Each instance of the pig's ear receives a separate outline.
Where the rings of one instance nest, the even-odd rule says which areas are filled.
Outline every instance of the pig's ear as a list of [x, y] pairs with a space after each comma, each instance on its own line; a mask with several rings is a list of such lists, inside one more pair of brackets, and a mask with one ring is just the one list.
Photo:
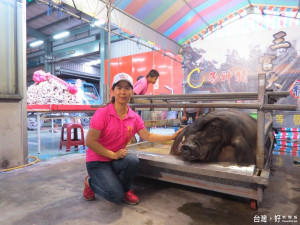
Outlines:
[[170, 153], [172, 155], [180, 155], [179, 148], [179, 147], [181, 143], [185, 138], [185, 136], [187, 129], [184, 129], [175, 139], [172, 145]]
[[185, 136], [183, 136], [182, 140], [179, 144], [177, 148], [178, 155], [181, 155], [182, 153], [181, 148], [185, 140]]

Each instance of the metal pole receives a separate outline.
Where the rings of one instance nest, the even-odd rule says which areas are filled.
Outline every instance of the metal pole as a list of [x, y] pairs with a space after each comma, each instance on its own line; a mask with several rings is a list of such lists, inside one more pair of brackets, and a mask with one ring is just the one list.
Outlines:
[[54, 133], [54, 122], [52, 118], [51, 121], [51, 133]]
[[107, 81], [106, 98], [106, 102], [107, 104], [110, 100], [110, 87], [111, 79], [110, 68], [111, 50], [111, 2], [107, 4], [108, 20], [108, 58], [107, 63], [108, 61], [107, 68]]
[[272, 110], [284, 110], [295, 111], [296, 109], [296, 105], [285, 105], [259, 104], [251, 104], [227, 103], [192, 103], [182, 104], [184, 103], [178, 104], [173, 104], [167, 103], [163, 104], [153, 103], [141, 103], [137, 104], [129, 104], [131, 108], [135, 108], [133, 109], [140, 108], [232, 108], [247, 109], [251, 109]]
[[257, 145], [256, 160], [256, 164], [258, 169], [263, 169], [264, 165], [264, 148], [265, 150], [264, 143], [264, 135], [265, 117], [265, 113], [263, 109], [263, 105], [265, 101], [265, 85], [266, 81], [265, 78], [265, 74], [259, 74], [258, 79], [258, 102], [260, 107], [258, 108], [257, 113]]
[[[217, 93], [189, 94], [176, 94], [170, 95], [166, 94], [158, 95], [133, 95], [132, 98], [135, 99], [141, 99], [172, 100], [179, 100], [177, 101], [183, 100], [185, 101], [189, 99], [197, 99], [202, 100], [200, 99], [209, 100], [211, 99], [216, 100], [222, 100], [226, 99], [235, 100], [240, 100], [244, 99], [253, 100], [257, 100], [258, 98], [258, 93], [256, 92], [234, 92], [232, 93]], [[282, 97], [286, 97], [290, 95], [290, 93], [288, 92], [267, 92], [267, 96]]]
[[105, 104], [106, 102], [106, 94], [105, 89], [106, 91], [105, 84], [105, 65], [106, 45], [105, 47], [106, 32], [103, 30], [101, 30], [100, 33], [100, 57], [101, 61], [100, 68], [100, 73], [99, 88], [99, 92], [101, 100], [101, 104]]
[[166, 94], [158, 95], [136, 95], [132, 96], [132, 98], [137, 99], [160, 99], [164, 100], [177, 99], [181, 99], [198, 98], [203, 98], [207, 99], [214, 98], [219, 98], [221, 97], [239, 99], [243, 98], [252, 99], [256, 99], [257, 101], [257, 95], [259, 95], [255, 92], [236, 92], [234, 93], [214, 93], [206, 94], [208, 93], [198, 94], [176, 94], [170, 95]]
[[41, 116], [40, 118], [40, 114], [38, 111], [37, 116], [37, 129], [38, 143], [38, 154], [42, 153], [41, 152], [41, 148], [40, 144], [41, 142], [40, 127], [40, 122]]

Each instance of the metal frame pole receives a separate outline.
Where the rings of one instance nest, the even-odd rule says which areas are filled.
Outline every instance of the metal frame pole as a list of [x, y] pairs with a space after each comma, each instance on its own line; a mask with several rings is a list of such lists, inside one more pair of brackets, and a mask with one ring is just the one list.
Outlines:
[[134, 109], [141, 108], [153, 108], [151, 109], [166, 108], [168, 109], [173, 108], [228, 108], [251, 109], [272, 110], [288, 110], [295, 111], [296, 109], [296, 105], [279, 105], [267, 104], [249, 103], [245, 104], [235, 103], [183, 103], [179, 104], [173, 103], [161, 103], [163, 104], [153, 102], [153, 103], [149, 102], [147, 103], [141, 103], [129, 104], [130, 107]]
[[263, 106], [265, 102], [265, 93], [266, 93], [265, 89], [265, 85], [266, 81], [265, 78], [265, 74], [259, 74], [258, 79], [258, 102], [260, 107], [258, 108], [257, 113], [257, 145], [256, 160], [256, 164], [258, 169], [263, 169], [264, 165], [264, 148], [265, 150], [264, 144], [264, 140], [265, 120], [265, 112], [263, 108]]
[[100, 31], [100, 53], [99, 51], [101, 61], [100, 68], [100, 73], [99, 88], [99, 92], [101, 100], [101, 104], [104, 104], [106, 100], [105, 83], [105, 64], [106, 48], [105, 44], [106, 34], [104, 30], [102, 28]]
[[38, 154], [42, 153], [41, 152], [41, 148], [40, 144], [41, 142], [40, 127], [40, 122], [41, 116], [40, 118], [40, 114], [38, 111], [37, 116], [37, 133], [38, 139], [37, 137], [38, 141], [38, 144], [37, 142], [38, 148]]
[[111, 2], [107, 4], [108, 20], [108, 48], [107, 71], [107, 80], [106, 97], [106, 102], [107, 104], [110, 100], [110, 86], [111, 78], [110, 69], [111, 51], [111, 11], [112, 7], [111, 4], [112, 4]]

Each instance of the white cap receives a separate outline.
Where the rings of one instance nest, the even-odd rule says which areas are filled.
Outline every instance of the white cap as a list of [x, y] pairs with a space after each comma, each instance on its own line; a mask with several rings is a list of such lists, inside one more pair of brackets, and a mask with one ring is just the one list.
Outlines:
[[133, 80], [131, 76], [126, 73], [120, 73], [116, 75], [115, 74], [114, 79], [112, 85], [113, 86], [117, 84], [118, 82], [123, 80], [128, 82], [131, 86], [132, 88], [133, 86]]

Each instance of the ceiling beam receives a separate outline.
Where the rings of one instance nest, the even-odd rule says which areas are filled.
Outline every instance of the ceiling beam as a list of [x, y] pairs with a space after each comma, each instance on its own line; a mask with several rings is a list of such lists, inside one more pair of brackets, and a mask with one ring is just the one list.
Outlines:
[[29, 35], [35, 37], [39, 39], [46, 39], [48, 36], [43, 33], [36, 30], [32, 28], [27, 25], [27, 35]]
[[26, 2], [26, 8], [27, 8], [34, 4], [35, 3], [37, 2]]
[[48, 28], [54, 26], [58, 25], [62, 23], [66, 23], [65, 22], [70, 20], [72, 19], [76, 19], [78, 18], [70, 17], [72, 18], [67, 17], [63, 19], [61, 19], [55, 22], [42, 27], [36, 30], [40, 31]]
[[43, 12], [45, 13], [42, 13], [38, 15], [26, 20], [27, 24], [33, 21], [35, 21], [41, 18], [42, 17], [46, 16], [47, 14], [47, 12]]

